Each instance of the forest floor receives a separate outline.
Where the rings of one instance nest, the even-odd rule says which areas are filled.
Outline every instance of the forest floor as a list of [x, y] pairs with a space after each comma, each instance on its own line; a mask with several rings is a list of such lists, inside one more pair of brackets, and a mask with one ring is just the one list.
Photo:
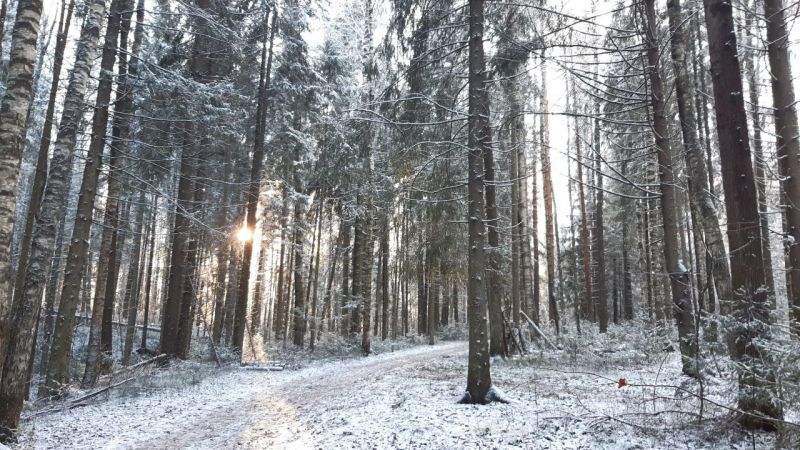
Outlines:
[[[445, 342], [432, 346], [422, 346], [360, 358], [338, 361], [312, 361], [302, 369], [277, 372], [223, 369], [190, 385], [126, 396], [118, 396], [67, 411], [56, 412], [25, 421], [17, 448], [220, 448], [319, 449], [344, 448], [463, 449], [467, 448], [600, 449], [736, 449], [773, 448], [777, 443], [775, 434], [748, 434], [735, 427], [728, 413], [705, 404], [703, 421], [698, 423], [698, 404], [694, 398], [681, 396], [682, 389], [693, 390], [679, 375], [676, 353], [663, 353], [658, 360], [641, 361], [628, 350], [599, 355], [606, 363], [591, 362], [591, 369], [569, 349], [556, 352], [538, 352], [524, 357], [495, 361], [492, 367], [493, 382], [512, 402], [485, 406], [457, 405], [465, 384], [467, 343]], [[666, 388], [640, 386], [660, 384]], [[627, 386], [620, 386], [623, 377]]]

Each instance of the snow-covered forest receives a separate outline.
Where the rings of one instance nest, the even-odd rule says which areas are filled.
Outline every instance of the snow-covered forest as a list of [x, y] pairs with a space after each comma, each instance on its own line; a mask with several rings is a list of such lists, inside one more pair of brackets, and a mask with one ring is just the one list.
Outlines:
[[322, 448], [739, 449], [800, 448], [800, 134], [795, 96], [799, 3], [777, 0], [0, 0], [0, 448]]

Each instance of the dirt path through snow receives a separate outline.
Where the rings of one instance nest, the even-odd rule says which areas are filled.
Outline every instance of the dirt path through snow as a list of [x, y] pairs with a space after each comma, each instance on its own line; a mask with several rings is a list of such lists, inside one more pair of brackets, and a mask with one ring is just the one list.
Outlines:
[[25, 424], [27, 429], [22, 438], [19, 448], [139, 448], [143, 449], [214, 448], [312, 448], [320, 446], [313, 425], [322, 416], [332, 420], [354, 413], [353, 408], [366, 409], [370, 404], [353, 404], [352, 400], [358, 394], [374, 390], [375, 381], [399, 371], [415, 371], [437, 359], [466, 354], [467, 343], [459, 342], [416, 348], [364, 358], [316, 365], [296, 371], [277, 372], [237, 371], [217, 377], [176, 392], [155, 393], [133, 398], [112, 400], [42, 417]]
[[[457, 405], [465, 386], [467, 344], [461, 342], [417, 347], [391, 353], [334, 362], [316, 362], [302, 370], [279, 372], [233, 371], [206, 378], [196, 385], [113, 399], [26, 422], [18, 448], [167, 449], [515, 449], [577, 450], [582, 449], [636, 450], [651, 449], [765, 449], [774, 447], [774, 435], [744, 435], [733, 426], [725, 411], [712, 411], [706, 404], [704, 423], [698, 424], [695, 416], [698, 406], [691, 398], [676, 397], [677, 390], [634, 387], [655, 382], [668, 386], [684, 383], [676, 352], [651, 361], [641, 360], [632, 352], [593, 361], [587, 368], [564, 352], [536, 352], [526, 357], [492, 362], [492, 381], [513, 401], [509, 404]], [[616, 380], [624, 377], [631, 386], [620, 387]]]

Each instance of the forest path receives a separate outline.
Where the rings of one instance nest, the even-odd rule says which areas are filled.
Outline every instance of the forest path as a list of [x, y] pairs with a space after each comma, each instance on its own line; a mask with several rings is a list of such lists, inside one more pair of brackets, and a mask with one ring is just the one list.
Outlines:
[[[613, 349], [613, 353], [577, 358], [568, 351], [535, 351], [526, 357], [492, 361], [492, 382], [511, 400], [511, 404], [457, 405], [465, 386], [467, 343], [447, 342], [432, 346], [425, 345], [399, 351], [338, 361], [316, 361], [301, 370], [274, 372], [235, 370], [193, 379], [191, 369], [165, 372], [158, 383], [137, 387], [144, 395], [128, 396], [121, 388], [115, 398], [26, 421], [17, 448], [68, 449], [419, 449], [602, 449], [625, 450], [662, 449], [773, 449], [774, 435], [744, 435], [731, 426], [727, 411], [704, 407], [707, 420], [698, 426], [695, 414], [700, 404], [671, 387], [683, 385], [688, 381], [680, 375], [680, 357], [675, 351], [656, 358], [643, 358], [639, 351], [627, 345]], [[634, 387], [654, 383], [667, 386], [661, 389]], [[625, 377], [629, 385], [620, 389], [617, 379]], [[163, 388], [166, 380], [176, 387]]]
[[[383, 392], [383, 397], [390, 398], [405, 390], [401, 381], [412, 382], [401, 375], [405, 371], [418, 371], [438, 359], [454, 356], [466, 360], [467, 342], [449, 342], [434, 346], [424, 346], [362, 358], [320, 363], [296, 371], [270, 372], [239, 370], [206, 380], [188, 388], [146, 394], [141, 396], [116, 399], [41, 417], [25, 425], [20, 448], [139, 448], [143, 449], [212, 448], [319, 448], [317, 434], [323, 432], [312, 425], [325, 421], [326, 435], [332, 426], [338, 435], [345, 436], [351, 433], [346, 417], [362, 415], [368, 418], [372, 416], [376, 387], [385, 386], [380, 380], [391, 376], [393, 391]], [[458, 380], [460, 390], [466, 380]], [[357, 398], [369, 392], [362, 401]]]
[[[252, 392], [250, 397], [233, 401], [221, 408], [216, 407], [187, 422], [175, 416], [175, 428], [167, 430], [136, 446], [143, 449], [162, 448], [229, 448], [233, 446], [242, 446], [250, 448], [314, 448], [317, 444], [307, 424], [312, 424], [323, 418], [351, 415], [359, 410], [368, 415], [370, 402], [351, 402], [355, 391], [373, 390], [373, 384], [394, 371], [418, 369], [436, 359], [466, 353], [468, 344], [459, 342], [433, 346], [427, 346], [360, 359], [302, 369], [285, 377], [268, 372], [256, 372], [255, 377], [262, 379], [261, 389]], [[395, 386], [401, 391], [403, 386]]]

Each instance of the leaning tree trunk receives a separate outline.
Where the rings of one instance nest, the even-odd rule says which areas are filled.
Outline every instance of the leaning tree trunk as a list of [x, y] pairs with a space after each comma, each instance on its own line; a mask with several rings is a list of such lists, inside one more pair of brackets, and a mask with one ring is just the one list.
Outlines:
[[676, 198], [675, 179], [673, 169], [673, 157], [668, 138], [668, 130], [662, 81], [660, 74], [659, 52], [656, 38], [657, 28], [654, 4], [654, 0], [646, 0], [646, 37], [649, 80], [650, 85], [653, 129], [660, 179], [664, 261], [664, 265], [669, 276], [672, 301], [672, 309], [677, 323], [683, 373], [690, 376], [698, 376], [695, 358], [697, 351], [697, 338], [695, 330], [693, 307], [690, 294], [691, 287], [688, 272], [679, 258], [678, 228], [676, 214]]
[[66, 0], [62, 3], [61, 14], [57, 36], [53, 62], [52, 76], [48, 101], [43, 124], [35, 171], [24, 224], [24, 229], [19, 246], [19, 252], [16, 271], [13, 303], [19, 303], [24, 292], [24, 287], [26, 268], [28, 264], [30, 245], [35, 218], [41, 205], [48, 170], [47, 166], [58, 91], [60, 82], [66, 44], [74, 8], [74, 0], [70, 0], [68, 8]]
[[800, 271], [800, 206], [800, 168], [800, 147], [798, 122], [790, 56], [788, 48], [789, 44], [787, 27], [785, 21], [785, 10], [782, 0], [765, 0], [763, 4], [767, 23], [768, 54], [770, 66], [776, 134], [778, 138], [777, 143], [777, 154], [782, 182], [782, 186], [786, 201], [781, 203], [791, 205], [785, 209], [786, 226], [785, 230], [786, 236], [791, 236], [788, 256], [787, 275], [792, 287], [789, 304], [792, 309], [792, 329], [795, 336], [800, 338]]
[[[104, 19], [106, 8], [106, 0], [95, 0], [87, 5], [86, 14], [77, 46], [75, 50], [76, 60], [72, 70], [63, 103], [63, 111], [56, 140], [53, 146], [53, 154], [40, 209], [36, 215], [32, 235], [30, 252], [26, 269], [21, 304], [38, 304], [47, 283], [47, 270], [60, 262], [53, 256], [61, 253], [61, 241], [63, 234], [63, 222], [69, 187], [73, 155], [85, 106], [84, 98], [87, 90], [91, 66], [95, 58], [98, 40]], [[50, 346], [44, 348], [50, 341], [49, 337], [53, 329], [53, 312], [49, 310], [45, 323], [45, 338], [42, 354], [42, 368], [48, 367]], [[47, 303], [50, 310], [55, 302], [55, 285], [48, 288]]]
[[120, 30], [122, 12], [126, 0], [112, 0], [101, 60], [100, 80], [98, 86], [92, 125], [92, 130], [86, 165], [84, 170], [72, 237], [67, 256], [67, 263], [59, 307], [59, 315], [56, 322], [43, 395], [56, 395], [61, 393], [64, 386], [68, 386], [70, 379], [69, 370], [75, 314], [80, 298], [81, 287], [88, 258], [89, 237], [100, 169], [108, 122], [110, 97], [113, 83], [112, 74], [117, 52], [117, 40]]
[[693, 87], [689, 75], [686, 60], [686, 42], [680, 0], [668, 0], [668, 11], [671, 37], [670, 42], [675, 81], [675, 86], [684, 147], [684, 152], [689, 179], [689, 193], [692, 205], [699, 213], [699, 218], [706, 237], [706, 243], [709, 259], [713, 264], [712, 271], [718, 296], [722, 305], [731, 300], [731, 290], [729, 264], [713, 195], [708, 188], [710, 184], [707, 169], [703, 159], [703, 153], [698, 141], [697, 130], [697, 120], [694, 109]]
[[[20, 248], [24, 251], [26, 255], [20, 254], [14, 295], [23, 295], [30, 252], [30, 243], [33, 238], [33, 233], [36, 217], [41, 206], [47, 181], [48, 161], [55, 110], [55, 105], [58, 98], [58, 87], [60, 83], [65, 50], [74, 7], [74, 0], [70, 0], [67, 18], [60, 23], [53, 66], [53, 77], [40, 145], [33, 191], [28, 209], [25, 232]], [[50, 268], [48, 286], [46, 290], [43, 333], [39, 346], [41, 354], [40, 359], [39, 373], [44, 376], [49, 352], [50, 338], [52, 334], [55, 296], [52, 292], [58, 284], [60, 257], [54, 257]], [[63, 220], [57, 233], [55, 251], [60, 253], [63, 246]], [[64, 10], [62, 4], [62, 15]]]
[[[770, 338], [768, 294], [765, 289], [756, 188], [749, 145], [748, 127], [743, 96], [743, 89], [731, 2], [724, 0], [704, 0], [706, 25], [708, 38], [721, 166], [726, 205], [729, 245], [736, 250], [731, 256], [732, 290], [735, 294], [734, 302], [733, 327], [729, 333], [729, 347], [732, 359], [737, 363], [739, 388], [738, 407], [744, 413], [739, 420], [747, 428], [777, 428], [773, 418], [782, 419], [782, 408], [773, 400], [780, 398], [775, 385], [775, 376], [764, 358], [766, 340]], [[793, 111], [794, 98], [776, 97], [776, 110]], [[765, 2], [765, 11], [773, 20], [771, 26], [776, 26], [778, 9], [772, 9], [780, 3]], [[785, 33], [779, 33], [773, 28], [769, 34], [773, 41], [785, 38]], [[782, 123], [777, 125], [779, 135], [788, 136], [791, 129], [781, 127]], [[781, 58], [770, 52], [771, 62], [781, 64]], [[774, 74], [790, 75], [790, 72], [779, 72], [776, 64], [772, 69]], [[783, 67], [789, 69], [789, 58], [783, 58]], [[791, 79], [781, 77], [786, 86], [790, 86]], [[788, 94], [790, 90], [780, 93]]]
[[98, 271], [84, 375], [82, 382], [82, 388], [93, 387], [101, 371], [101, 364], [105, 366], [110, 359], [112, 340], [112, 325], [116, 294], [117, 283], [119, 276], [118, 246], [119, 234], [119, 201], [122, 191], [122, 180], [124, 156], [127, 152], [127, 145], [130, 135], [130, 115], [133, 109], [133, 104], [131, 88], [127, 81], [128, 57], [128, 36], [130, 28], [130, 16], [133, 4], [133, 0], [124, 0], [119, 34], [118, 81], [114, 115], [112, 122], [112, 141], [110, 146], [109, 171], [102, 239], [98, 262]]

